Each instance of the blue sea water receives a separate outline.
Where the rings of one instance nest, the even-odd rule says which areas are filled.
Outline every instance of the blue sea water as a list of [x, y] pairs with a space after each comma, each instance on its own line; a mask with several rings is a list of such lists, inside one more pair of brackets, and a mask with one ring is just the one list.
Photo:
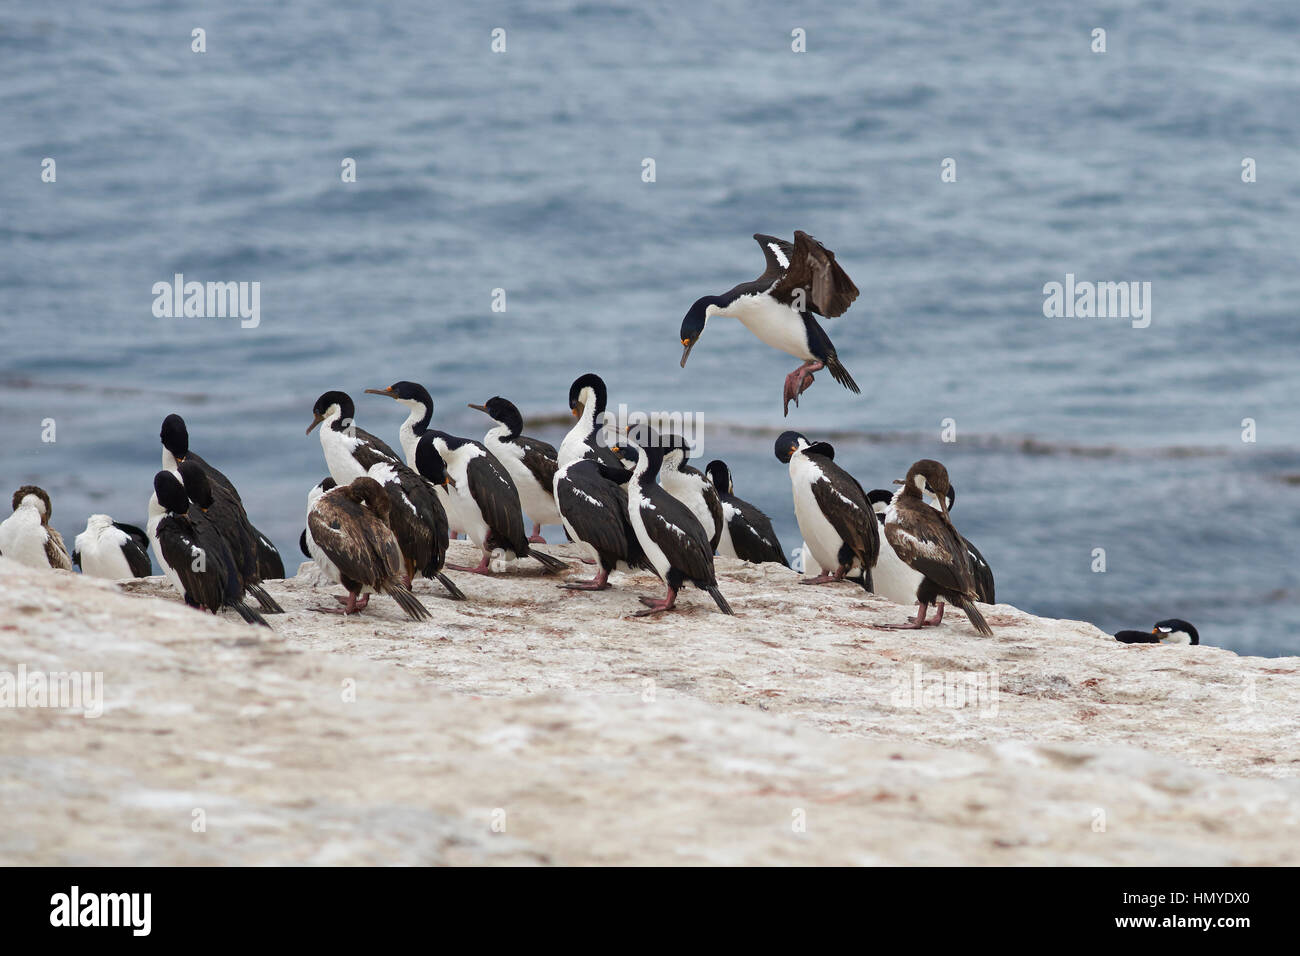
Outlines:
[[[41, 483], [55, 498], [54, 524], [70, 539], [93, 510], [143, 524], [164, 414], [185, 415], [194, 448], [236, 480], [255, 521], [293, 562], [308, 489], [326, 471], [317, 439], [303, 435], [318, 393], [340, 387], [356, 396], [361, 426], [395, 440], [399, 409], [361, 390], [413, 378], [434, 393], [441, 428], [478, 436], [487, 421], [464, 405], [504, 394], [558, 442], [569, 381], [589, 369], [607, 378], [615, 405], [701, 414], [705, 457], [731, 462], [738, 493], [769, 511], [788, 550], [798, 545], [787, 474], [771, 448], [785, 426], [835, 441], [839, 460], [869, 488], [886, 486], [920, 456], [944, 460], [960, 493], [954, 519], [994, 565], [1000, 599], [1040, 614], [1086, 619], [1113, 631], [1176, 615], [1193, 621], [1206, 642], [1264, 656], [1297, 653], [1300, 510], [1299, 267], [1300, 9], [1294, 3], [914, 4], [427, 3], [65, 2], [0, 7], [0, 484]], [[780, 380], [797, 364], [724, 319], [712, 322], [683, 371], [676, 328], [692, 300], [757, 276], [763, 261], [750, 233], [790, 234], [809, 230], [834, 250], [863, 293], [847, 315], [824, 323], [863, 392], [855, 397], [824, 374], [783, 421]], [[179, 273], [195, 280], [260, 282], [261, 324], [243, 329], [237, 319], [154, 318], [152, 285]], [[1070, 273], [1082, 280], [1151, 282], [1152, 321], [1044, 318], [1043, 286]], [[343, 158], [357, 161], [357, 182], [340, 181]], [[57, 161], [57, 182], [41, 182], [43, 158]], [[941, 182], [940, 162], [956, 159], [957, 181]], [[206, 30], [206, 53], [191, 52], [193, 28]], [[1107, 30], [1106, 53], [1090, 50], [1096, 27]], [[492, 53], [492, 29], [505, 29], [506, 52]], [[1241, 181], [1244, 158], [1256, 160], [1257, 182]], [[806, 31], [806, 53], [791, 51], [794, 29]], [[506, 290], [506, 311], [493, 312], [493, 289]], [[1254, 419], [1257, 441], [1243, 442], [1243, 419]], [[956, 442], [941, 441], [944, 419], [955, 421]]]

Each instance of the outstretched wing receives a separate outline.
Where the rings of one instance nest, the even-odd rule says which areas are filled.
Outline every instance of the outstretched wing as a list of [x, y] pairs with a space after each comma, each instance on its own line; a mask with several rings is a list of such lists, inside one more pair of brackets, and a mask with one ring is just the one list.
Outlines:
[[836, 261], [834, 254], [814, 238], [801, 231], [796, 231], [794, 244], [789, 256], [790, 266], [771, 290], [773, 296], [782, 301], [790, 301], [801, 288], [804, 294], [804, 310], [832, 318], [843, 314], [858, 296], [859, 290]]
[[789, 241], [777, 237], [761, 234], [754, 234], [753, 238], [758, 242], [763, 251], [766, 262], [765, 272], [756, 281], [766, 283], [767, 288], [783, 275], [789, 267], [794, 247]]

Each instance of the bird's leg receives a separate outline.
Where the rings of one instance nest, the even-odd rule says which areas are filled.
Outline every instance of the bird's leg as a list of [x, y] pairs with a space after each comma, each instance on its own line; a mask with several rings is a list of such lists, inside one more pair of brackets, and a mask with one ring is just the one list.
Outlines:
[[528, 539], [529, 543], [547, 543], [541, 532], [541, 523], [534, 523], [532, 533]]
[[602, 566], [593, 580], [568, 582], [557, 586], [566, 589], [592, 591], [596, 591], [608, 589], [611, 586], [607, 583], [608, 573]]
[[363, 596], [358, 601], [357, 597], [349, 592], [346, 596], [336, 596], [335, 600], [342, 604], [344, 604], [357, 610], [361, 610], [367, 608], [370, 597], [369, 593]]
[[788, 406], [792, 399], [798, 407], [799, 401], [799, 396], [810, 387], [814, 379], [814, 373], [824, 368], [824, 363], [812, 358], [790, 373], [785, 380], [783, 397], [784, 403], [784, 414], [788, 416]]
[[358, 602], [356, 594], [349, 592], [346, 599], [339, 597], [335, 599], [344, 604], [342, 608], [321, 607], [311, 608], [317, 612], [346, 615], [354, 613], [358, 613], [366, 607], [370, 596], [365, 594], [364, 601]]
[[677, 590], [669, 586], [666, 597], [659, 601], [644, 596], [639, 599], [647, 606], [645, 610], [635, 612], [635, 616], [646, 616], [674, 609]]
[[942, 623], [945, 607], [945, 603], [939, 600], [936, 604], [936, 616], [933, 618], [925, 621], [925, 626], [936, 626]]
[[907, 623], [895, 625], [889, 624], [871, 625], [871, 629], [882, 630], [901, 630], [920, 629], [926, 626], [926, 613], [927, 603], [918, 603], [918, 610], [916, 619], [909, 619]]
[[462, 571], [486, 575], [491, 575], [490, 564], [490, 557], [491, 553], [487, 548], [483, 548], [483, 557], [477, 566], [464, 566], [460, 565], [446, 564], [445, 567], [454, 570]]
[[848, 570], [848, 566], [841, 566], [832, 574], [824, 573], [814, 578], [804, 578], [800, 583], [806, 585], [817, 585], [842, 581]]

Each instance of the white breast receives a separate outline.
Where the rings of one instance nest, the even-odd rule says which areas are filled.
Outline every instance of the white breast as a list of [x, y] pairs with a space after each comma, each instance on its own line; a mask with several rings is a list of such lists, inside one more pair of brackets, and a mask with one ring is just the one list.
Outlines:
[[703, 491], [703, 479], [695, 475], [682, 473], [674, 470], [666, 470], [661, 473], [662, 487], [685, 505], [695, 516], [705, 530], [707, 537], [712, 540], [715, 529], [714, 519], [705, 499]]
[[737, 510], [724, 500], [722, 504], [723, 516], [723, 528], [718, 543], [718, 553], [728, 557], [739, 558], [732, 539], [730, 528], [730, 523]]
[[919, 572], [913, 570], [898, 557], [881, 526], [880, 531], [880, 547], [879, 556], [872, 573], [873, 592], [897, 604], [908, 605], [915, 603], [917, 590], [923, 577]]
[[47, 569], [51, 567], [45, 549], [49, 536], [41, 521], [40, 513], [30, 507], [21, 507], [0, 524], [0, 553], [10, 559], [31, 567]]
[[808, 550], [819, 566], [827, 572], [832, 572], [839, 567], [838, 553], [844, 542], [822, 512], [812, 492], [812, 486], [815, 481], [824, 480], [823, 474], [816, 464], [800, 453], [796, 453], [791, 459], [789, 467], [791, 478], [796, 519]]
[[106, 527], [84, 531], [75, 538], [74, 549], [79, 552], [82, 572], [87, 575], [114, 580], [133, 578], [133, 574], [121, 548], [130, 540], [127, 534], [110, 524]]
[[757, 337], [770, 346], [804, 360], [814, 358], [808, 346], [806, 329], [801, 315], [790, 307], [779, 303], [766, 295], [746, 295], [739, 298], [720, 313], [736, 318]]
[[165, 560], [160, 547], [157, 535], [157, 528], [165, 514], [159, 503], [155, 492], [151, 497], [149, 505], [146, 533], [151, 545], [155, 560], [176, 591], [183, 597], [185, 593], [184, 585], [178, 575]]
[[352, 453], [360, 443], [358, 439], [349, 435], [344, 431], [336, 431], [327, 423], [320, 429], [320, 439], [326, 462], [331, 475], [338, 485], [346, 485], [366, 473], [355, 459]]
[[653, 505], [645, 499], [638, 482], [634, 480], [629, 483], [629, 516], [631, 525], [646, 556], [660, 578], [666, 580], [671, 564], [663, 551], [650, 537], [647, 531], [642, 508], [653, 511]]
[[552, 489], [543, 487], [523, 462], [524, 450], [519, 446], [503, 441], [497, 428], [487, 432], [484, 444], [510, 475], [516, 485], [522, 509], [534, 523], [545, 525], [560, 523], [560, 518]]

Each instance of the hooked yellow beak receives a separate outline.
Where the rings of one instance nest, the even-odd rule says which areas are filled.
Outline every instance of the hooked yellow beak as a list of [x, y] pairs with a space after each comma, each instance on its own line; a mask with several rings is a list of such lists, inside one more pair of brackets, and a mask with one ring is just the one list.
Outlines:
[[1155, 634], [1159, 633], [1159, 628], [1157, 627], [1153, 627], [1151, 633]]
[[312, 423], [308, 427], [305, 434], [309, 434], [324, 420], [324, 416], [318, 413], [315, 413]]
[[368, 388], [364, 390], [365, 393], [381, 395], [390, 397], [394, 397], [394, 393], [392, 387], [388, 387], [383, 389], [374, 389]]

